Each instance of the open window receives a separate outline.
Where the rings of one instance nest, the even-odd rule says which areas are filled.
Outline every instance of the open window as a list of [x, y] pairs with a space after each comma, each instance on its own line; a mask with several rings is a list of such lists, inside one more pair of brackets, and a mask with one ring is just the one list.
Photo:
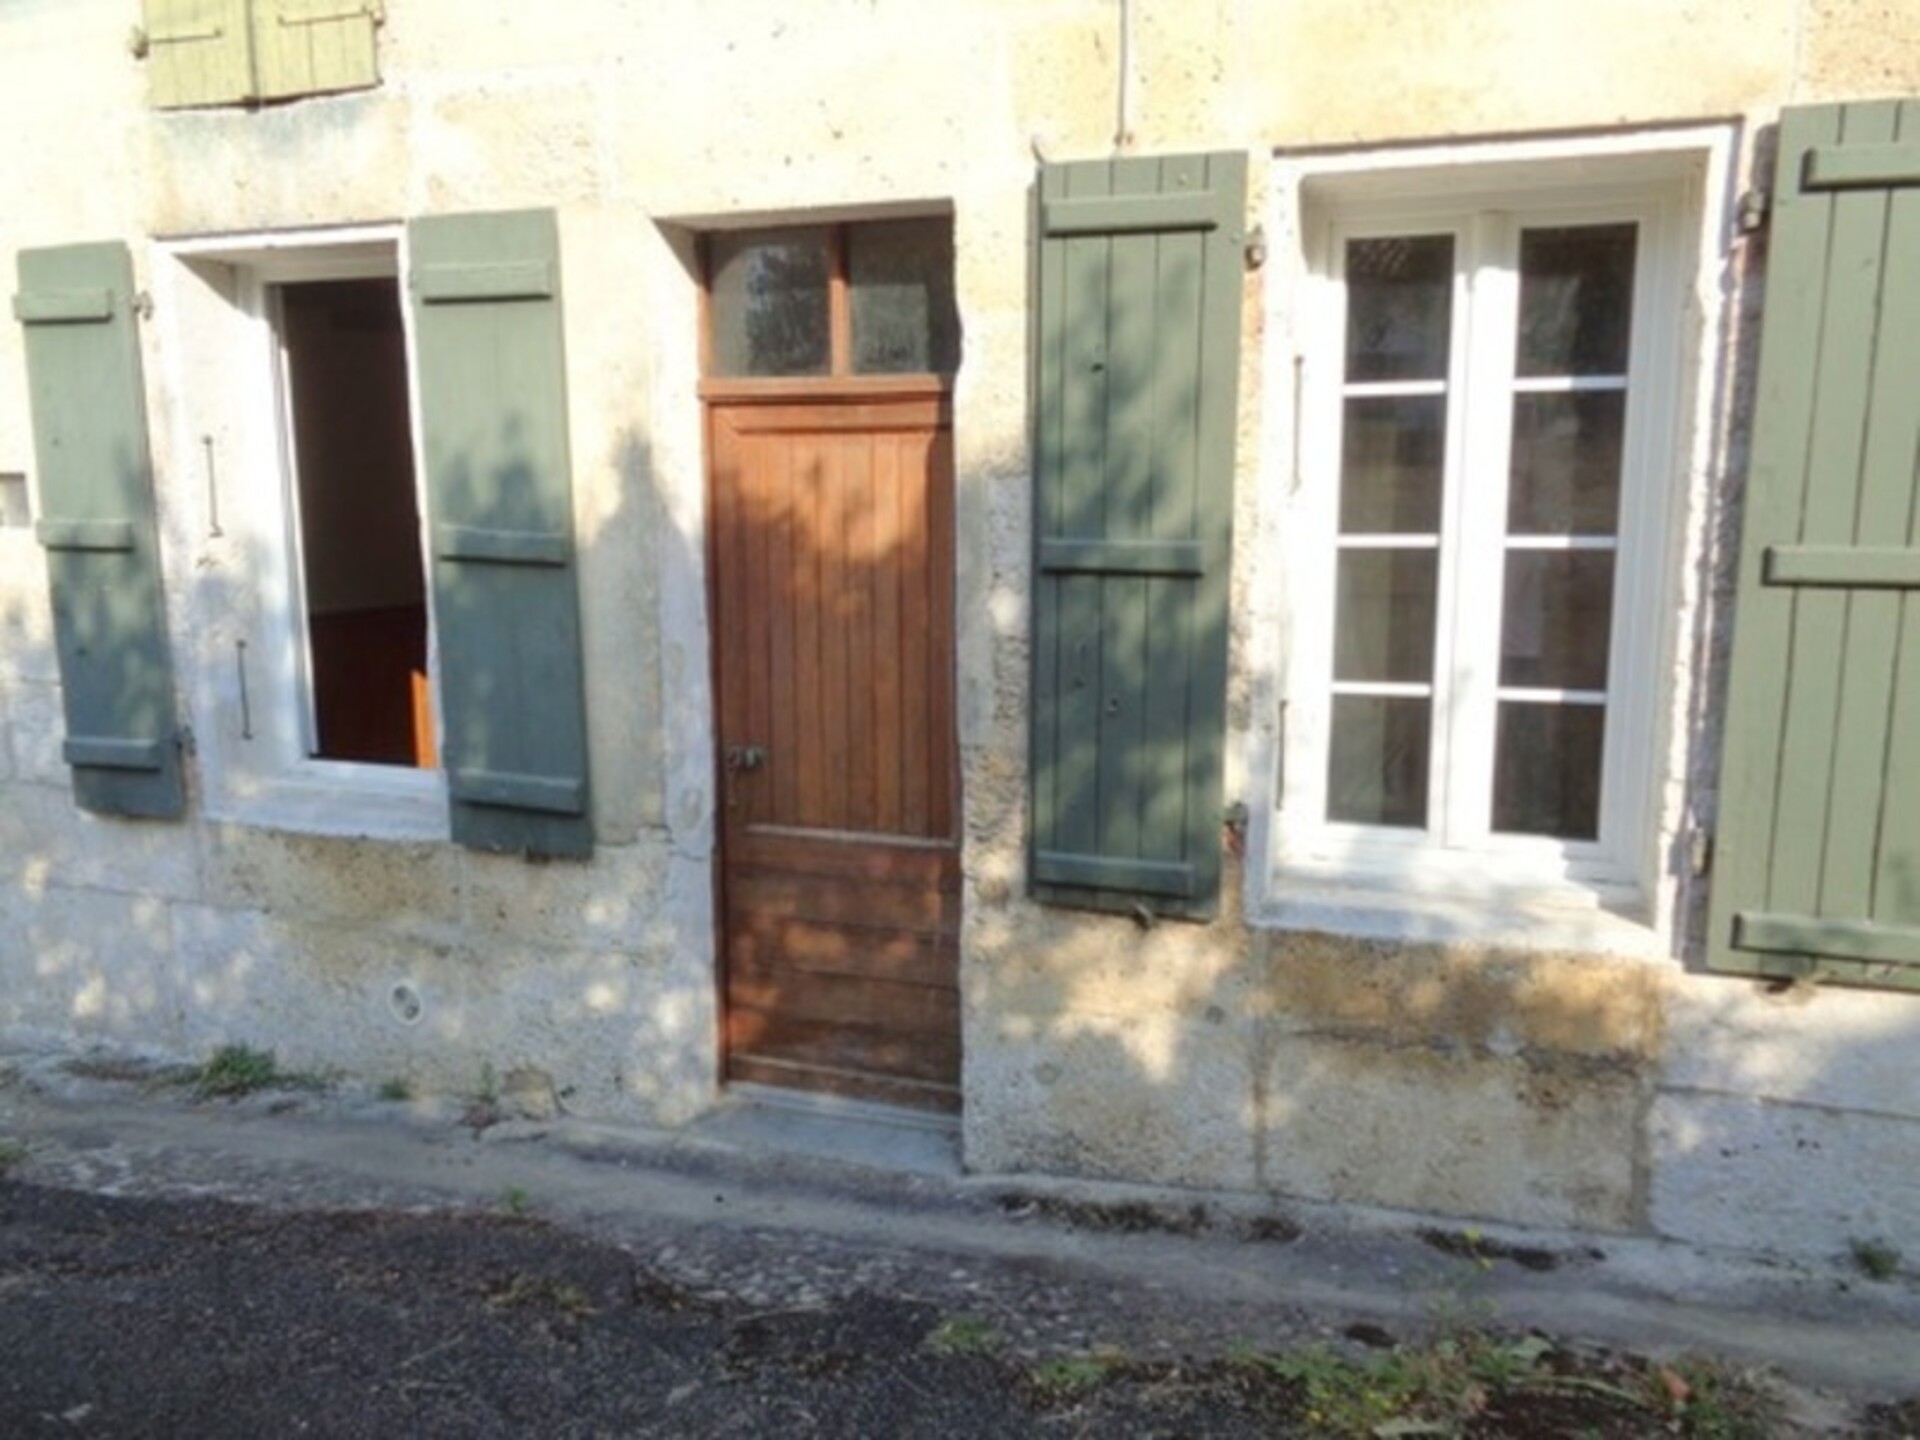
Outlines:
[[388, 275], [271, 284], [268, 297], [279, 350], [292, 560], [304, 686], [303, 751], [310, 758], [434, 769], [437, 755], [430, 674], [430, 608], [422, 547], [403, 317], [397, 277]]
[[181, 356], [172, 401], [176, 495], [188, 514], [204, 496], [192, 639], [203, 719], [196, 732], [211, 812], [229, 819], [340, 833], [454, 840], [476, 848], [575, 857], [592, 851], [560, 300], [559, 231], [551, 211], [426, 218], [407, 225], [174, 242], [160, 273]]

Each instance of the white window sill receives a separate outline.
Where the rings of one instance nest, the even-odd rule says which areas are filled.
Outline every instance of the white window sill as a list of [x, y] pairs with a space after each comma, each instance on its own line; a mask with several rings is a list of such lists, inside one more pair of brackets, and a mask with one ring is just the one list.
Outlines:
[[1262, 894], [1250, 901], [1247, 920], [1252, 928], [1317, 931], [1363, 939], [1417, 943], [1474, 944], [1533, 951], [1568, 951], [1652, 959], [1668, 959], [1669, 947], [1661, 932], [1644, 920], [1644, 899], [1627, 887], [1596, 888], [1565, 881], [1547, 886], [1486, 884], [1470, 890], [1420, 890], [1381, 879], [1373, 883], [1358, 877], [1340, 880], [1283, 869], [1269, 878]]
[[[306, 834], [399, 841], [446, 841], [451, 833], [444, 779], [438, 772], [398, 771], [369, 780], [361, 772], [374, 767], [314, 766], [315, 773], [233, 781], [222, 793], [208, 795], [208, 817], [227, 823]], [[326, 771], [352, 771], [335, 777]]]

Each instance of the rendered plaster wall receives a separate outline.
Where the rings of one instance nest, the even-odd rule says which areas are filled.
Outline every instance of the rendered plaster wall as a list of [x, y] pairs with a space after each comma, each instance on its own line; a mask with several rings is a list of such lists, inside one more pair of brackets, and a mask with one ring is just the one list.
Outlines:
[[[1745, 157], [1785, 102], [1920, 91], [1920, 26], [1905, 0], [1625, 0], [1607, 7], [1518, 1], [982, 0], [750, 0], [718, 8], [688, 0], [414, 0], [386, 6], [379, 90], [252, 111], [149, 112], [121, 0], [15, 0], [0, 18], [0, 122], [30, 142], [0, 149], [0, 249], [119, 236], [163, 307], [143, 333], [182, 716], [203, 742], [189, 821], [145, 826], [79, 816], [67, 798], [43, 562], [25, 532], [0, 530], [0, 1024], [196, 1052], [226, 1040], [275, 1046], [285, 1060], [458, 1090], [518, 1068], [542, 1069], [579, 1112], [681, 1120], [714, 1095], [713, 834], [694, 234], [755, 219], [950, 206], [966, 355], [956, 388], [964, 853], [965, 1152], [972, 1167], [1102, 1175], [1820, 1251], [1871, 1234], [1920, 1250], [1920, 1141], [1919, 1002], [1894, 995], [1767, 995], [1676, 961], [1698, 901], [1677, 846], [1662, 862], [1677, 900], [1652, 953], [1622, 957], [1490, 942], [1400, 943], [1246, 927], [1239, 883], [1213, 926], [1156, 926], [1042, 909], [1024, 900], [1029, 461], [1027, 407], [1029, 189], [1035, 160], [1226, 146], [1255, 156], [1251, 215], [1266, 215], [1271, 151], [1736, 120]], [[537, 865], [464, 853], [440, 841], [322, 836], [208, 809], [201, 766], [244, 743], [226, 655], [257, 621], [255, 536], [213, 533], [201, 441], [227, 442], [167, 241], [517, 206], [559, 211], [598, 851], [591, 865]], [[1685, 602], [1665, 814], [1711, 813], [1712, 724], [1724, 635], [1758, 264], [1734, 255], [1726, 275], [1736, 303], [1702, 386], [1714, 435], [1689, 481], [1674, 562]], [[1256, 629], [1273, 576], [1271, 479], [1285, 384], [1265, 373], [1263, 277], [1247, 278], [1227, 792], [1259, 813], [1272, 796], [1262, 728], [1275, 640]], [[19, 332], [0, 326], [0, 469], [33, 470]]]

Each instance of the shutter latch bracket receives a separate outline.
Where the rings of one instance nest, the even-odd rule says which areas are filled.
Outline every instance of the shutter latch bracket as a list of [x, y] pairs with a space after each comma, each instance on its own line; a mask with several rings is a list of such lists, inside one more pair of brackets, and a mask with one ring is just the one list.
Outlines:
[[1763, 187], [1752, 187], [1743, 192], [1738, 201], [1736, 211], [1736, 227], [1742, 234], [1753, 234], [1765, 228], [1769, 220], [1771, 204], [1771, 193]]
[[1244, 242], [1244, 256], [1246, 268], [1250, 271], [1257, 271], [1263, 267], [1268, 257], [1268, 244], [1264, 226], [1256, 224], [1247, 235]]

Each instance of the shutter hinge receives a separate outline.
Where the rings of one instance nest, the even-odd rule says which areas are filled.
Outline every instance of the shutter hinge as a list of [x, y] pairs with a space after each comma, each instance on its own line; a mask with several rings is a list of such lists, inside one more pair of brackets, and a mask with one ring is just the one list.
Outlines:
[[127, 39], [127, 48], [132, 57], [138, 60], [146, 59], [150, 51], [150, 43], [148, 33], [143, 27], [136, 25], [130, 29]]
[[1251, 271], [1259, 270], [1265, 265], [1268, 255], [1268, 246], [1264, 226], [1256, 225], [1248, 234], [1244, 243], [1244, 255], [1246, 268]]
[[1688, 842], [1688, 864], [1691, 875], [1696, 878], [1704, 877], [1710, 873], [1713, 857], [1713, 833], [1709, 828], [1697, 827], [1690, 834]]
[[182, 755], [190, 757], [197, 753], [197, 741], [191, 725], [183, 724], [178, 727], [176, 734], [176, 745]]
[[1769, 221], [1771, 204], [1771, 193], [1763, 187], [1753, 187], [1744, 191], [1739, 198], [1736, 211], [1736, 227], [1742, 234], [1753, 234], [1765, 228]]
[[150, 292], [142, 290], [134, 293], [130, 301], [130, 308], [133, 314], [142, 320], [151, 320], [155, 310], [154, 302]]

